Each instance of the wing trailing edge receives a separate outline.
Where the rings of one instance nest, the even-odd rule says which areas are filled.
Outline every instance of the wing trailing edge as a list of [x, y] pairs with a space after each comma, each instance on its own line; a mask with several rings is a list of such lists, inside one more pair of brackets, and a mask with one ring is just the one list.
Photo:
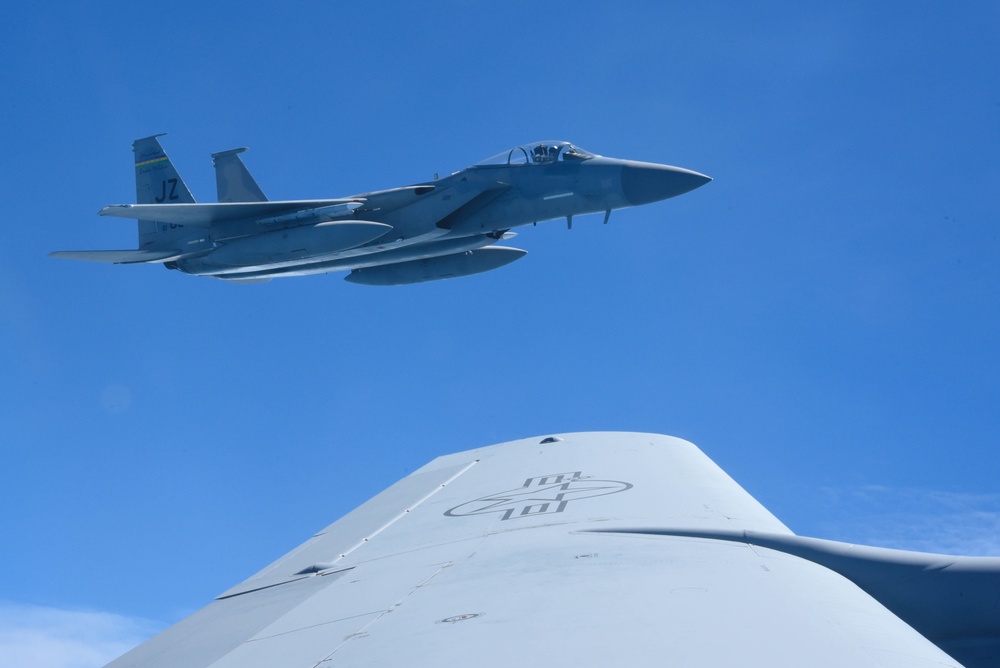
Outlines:
[[349, 214], [362, 205], [363, 200], [352, 198], [348, 199], [301, 200], [265, 202], [241, 202], [166, 204], [131, 204], [109, 205], [99, 211], [97, 215], [195, 227], [208, 227], [220, 223], [239, 220], [255, 220], [262, 224], [302, 223], [321, 218], [330, 219]]
[[60, 251], [49, 253], [48, 257], [107, 263], [122, 264], [159, 263], [173, 261], [187, 257], [193, 257], [204, 253], [206, 251], [190, 252], [170, 249], [166, 250], [94, 250]]

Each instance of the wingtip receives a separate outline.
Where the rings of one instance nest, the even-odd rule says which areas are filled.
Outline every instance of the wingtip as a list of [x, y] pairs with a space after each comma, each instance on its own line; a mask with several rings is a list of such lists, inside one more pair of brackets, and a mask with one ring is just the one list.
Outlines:
[[135, 205], [129, 204], [115, 204], [113, 205], [107, 205], [103, 207], [97, 213], [97, 215], [104, 216], [111, 215], [111, 212], [118, 209], [130, 209]]

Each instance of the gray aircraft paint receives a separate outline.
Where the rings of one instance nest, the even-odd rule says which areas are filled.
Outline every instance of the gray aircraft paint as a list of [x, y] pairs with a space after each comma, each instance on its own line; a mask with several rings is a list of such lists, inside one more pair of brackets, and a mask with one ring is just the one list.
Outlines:
[[393, 285], [469, 275], [497, 268], [522, 257], [526, 251], [510, 248], [478, 253], [509, 235], [509, 229], [549, 220], [593, 213], [605, 213], [605, 223], [612, 210], [651, 203], [686, 193], [710, 181], [709, 177], [683, 168], [596, 156], [565, 142], [547, 141], [518, 147], [438, 180], [392, 189], [327, 200], [269, 201], [240, 158], [243, 148], [213, 153], [219, 203], [197, 204], [155, 136], [134, 141], [137, 195], [136, 205], [111, 205], [98, 212], [102, 215], [138, 220], [139, 249], [131, 251], [56, 251], [52, 257], [130, 264], [159, 262], [185, 273], [245, 282], [259, 282], [273, 278], [352, 270], [348, 281], [371, 285]]
[[464, 665], [508, 668], [513, 665], [620, 666], [875, 667], [994, 666], [1000, 648], [999, 559], [953, 557], [857, 546], [795, 535], [691, 443], [666, 436], [630, 433], [576, 433], [526, 439], [439, 457], [314, 535], [304, 544], [216, 598], [212, 603], [110, 664], [110, 668], [225, 668]]

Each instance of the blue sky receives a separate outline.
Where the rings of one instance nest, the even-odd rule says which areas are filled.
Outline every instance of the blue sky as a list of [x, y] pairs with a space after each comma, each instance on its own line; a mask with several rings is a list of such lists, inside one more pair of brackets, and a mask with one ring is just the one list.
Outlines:
[[[0, 271], [0, 664], [67, 668], [93, 666], [202, 605], [375, 493], [440, 454], [537, 434], [594, 429], [657, 431], [692, 440], [798, 534], [915, 549], [1000, 555], [997, 435], [1000, 424], [1000, 44], [1000, 4], [987, 2], [804, 7], [801, 3], [509, 3], [366, 3], [363, 10], [316, 2], [287, 2], [273, 7], [175, 2], [168, 6], [106, 3], [11, 6], [0, 29], [5, 244]], [[103, 205], [135, 201], [130, 141], [156, 132], [197, 198], [215, 198], [210, 152], [250, 145], [244, 160], [272, 199], [335, 197], [422, 181], [533, 139], [561, 138], [603, 155], [680, 165], [713, 176], [713, 183], [674, 200], [614, 213], [607, 227], [595, 216], [525, 228], [514, 243], [530, 255], [502, 270], [463, 279], [395, 288], [352, 286], [335, 274], [241, 286], [144, 267], [107, 266], [47, 259], [50, 250], [135, 247], [134, 225], [94, 215]]]

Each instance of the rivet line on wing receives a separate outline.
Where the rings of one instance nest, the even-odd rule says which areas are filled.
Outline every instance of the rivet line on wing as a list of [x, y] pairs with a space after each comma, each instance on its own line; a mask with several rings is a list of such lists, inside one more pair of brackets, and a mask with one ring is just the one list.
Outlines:
[[333, 563], [337, 563], [381, 533], [421, 505], [475, 465], [479, 460], [478, 459], [471, 462], [444, 482], [440, 483], [438, 487], [398, 514], [350, 548], [341, 553]]

